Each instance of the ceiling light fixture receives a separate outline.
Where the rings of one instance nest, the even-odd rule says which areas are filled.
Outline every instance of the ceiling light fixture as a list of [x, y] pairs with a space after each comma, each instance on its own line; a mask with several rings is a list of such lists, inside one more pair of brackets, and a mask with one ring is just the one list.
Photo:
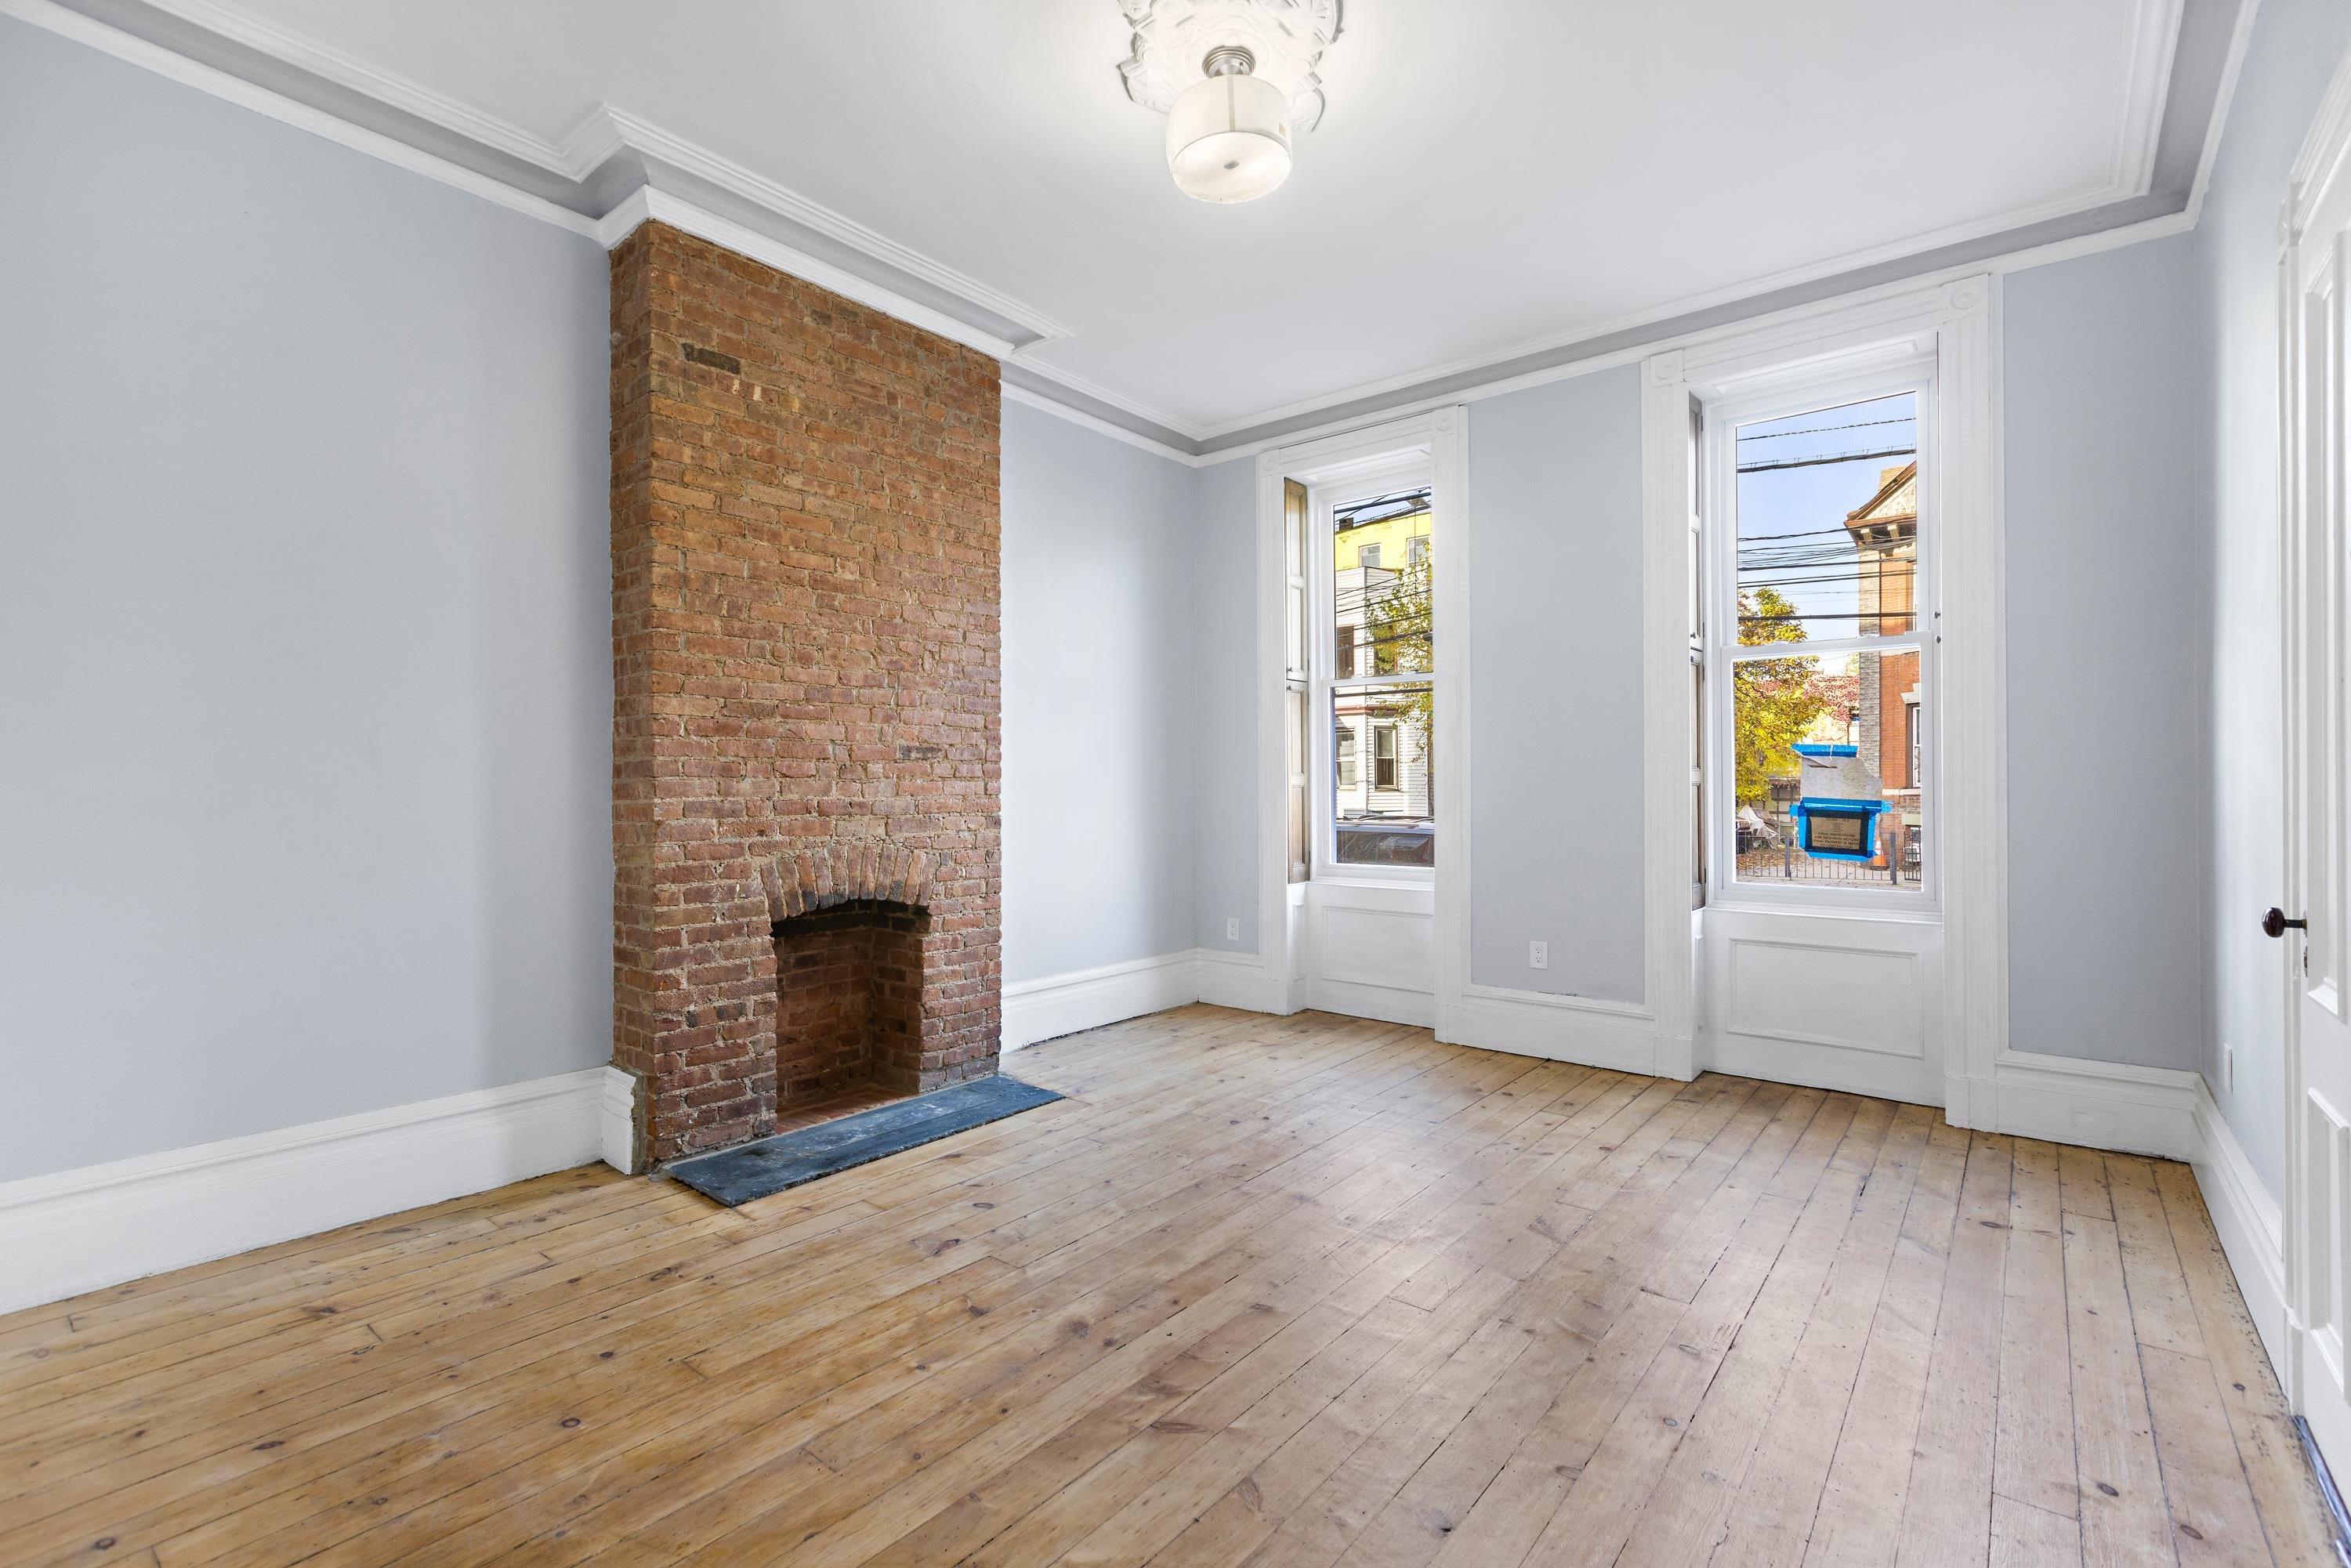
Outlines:
[[1338, 32], [1340, 0], [1122, 0], [1134, 33], [1133, 56], [1120, 67], [1133, 100], [1168, 114], [1165, 146], [1169, 170], [1178, 189], [1203, 202], [1236, 203], [1256, 199], [1278, 188], [1290, 173], [1294, 133], [1313, 128], [1324, 106], [1316, 65]]
[[1177, 187], [1198, 200], [1221, 203], [1249, 201], [1270, 193], [1286, 180], [1292, 165], [1288, 98], [1276, 87], [1250, 74], [1256, 62], [1248, 49], [1235, 46], [1218, 46], [1204, 61], [1205, 78], [1182, 92], [1170, 110], [1166, 133], [1167, 163]]

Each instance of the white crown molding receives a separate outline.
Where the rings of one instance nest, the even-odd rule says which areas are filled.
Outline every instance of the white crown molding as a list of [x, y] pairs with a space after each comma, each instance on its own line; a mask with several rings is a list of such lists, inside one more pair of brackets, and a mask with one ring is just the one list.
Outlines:
[[1970, 276], [2001, 276], [2189, 232], [2193, 223], [2184, 212], [1903, 277], [1888, 282], [1716, 325], [1668, 332], [1592, 355], [1456, 388], [1425, 397], [1385, 403], [1323, 423], [1209, 448], [1186, 460], [1196, 466], [1207, 466], [1410, 415], [1452, 402], [1472, 402], [1604, 371], [1776, 323], [1795, 321], [1918, 287], [1938, 287]]
[[1003, 400], [1042, 412], [1151, 454], [1194, 468], [1205, 465], [1206, 460], [1196, 454], [1188, 453], [1138, 432], [1113, 423], [1012, 382], [1002, 381], [999, 384]]
[[2289, 239], [2307, 225], [2310, 215], [2327, 202], [2336, 182], [2351, 174], [2351, 53], [2346, 53], [2336, 68], [2292, 167], [2283, 220]]
[[878, 284], [865, 277], [820, 259], [682, 198], [646, 185], [638, 188], [598, 225], [596, 237], [610, 250], [647, 220], [663, 223], [935, 334], [1000, 359], [1011, 357], [1018, 345]]
[[593, 220], [496, 178], [463, 166], [148, 41], [94, 20], [51, 0], [0, 0], [0, 13], [242, 108], [247, 109], [366, 155], [583, 236], [593, 234]]
[[2240, 0], [2215, 98], [2206, 129], [2185, 214], [2189, 228], [2198, 223], [2217, 160], [2260, 9], [2261, 0]]
[[2181, 31], [2183, 0], [2138, 0], [2126, 65], [2126, 84], [2118, 112], [2114, 152], [2107, 181], [2108, 188], [2124, 195], [2143, 195], [2152, 188], [2162, 120]]
[[[611, 246], [643, 221], [643, 195], [651, 194], [655, 216], [914, 324], [1002, 358], [1069, 335], [1069, 329], [1023, 302], [621, 109], [601, 105], [557, 143], [409, 80], [214, 0], [135, 0], [136, 5], [275, 63], [259, 77], [329, 89], [312, 95], [351, 106], [353, 98], [391, 110], [481, 152], [491, 169], [472, 168], [256, 80], [204, 62], [55, 0], [0, 0], [0, 12], [402, 167]], [[546, 173], [539, 191], [518, 188], [515, 162]], [[715, 212], [713, 204], [740, 206], [740, 216]], [[818, 256], [811, 242], [838, 253]]]
[[1029, 305], [734, 162], [623, 110], [605, 107], [600, 113], [606, 125], [599, 131], [592, 117], [567, 137], [565, 148], [573, 157], [594, 156], [596, 161], [577, 176], [585, 179], [622, 150], [646, 159], [653, 184], [658, 185], [657, 165], [667, 165], [739, 197], [760, 209], [821, 235], [859, 255], [1020, 326], [1028, 335], [999, 351], [1007, 354], [1071, 335], [1070, 329]]
[[[1024, 403], [1196, 469], [1247, 459], [1303, 443], [1345, 434], [1453, 403], [1469, 403], [1643, 361], [1656, 355], [1701, 346], [1726, 336], [1799, 321], [1922, 287], [1940, 287], [1971, 276], [2003, 276], [2190, 232], [2194, 221], [2181, 212], [2024, 249], [1979, 262], [1954, 266], [1715, 326], [1668, 333], [1586, 357], [1475, 383], [1422, 398], [1384, 403], [1322, 423], [1188, 453], [1034, 392], [1007, 384], [1007, 394]], [[1034, 370], [1034, 361], [1018, 361]]]
[[[244, 76], [194, 59], [74, 8], [101, 0], [0, 0], [0, 12], [565, 229], [616, 244], [665, 197], [667, 213], [716, 244], [757, 243], [756, 258], [1021, 366], [1038, 381], [1067, 389], [1080, 402], [1130, 414], [1188, 464], [1220, 461], [1303, 437], [1623, 362], [1682, 339], [1677, 321], [1988, 238], [2086, 215], [2147, 193], [2176, 71], [2183, 0], [2140, 0], [2110, 177], [2096, 192], [1857, 250], [1818, 264], [1782, 270], [1613, 319], [1270, 408], [1243, 418], [1203, 424], [1031, 357], [1029, 350], [1071, 336], [1071, 329], [1030, 306], [620, 109], [601, 106], [556, 143], [434, 90], [214, 0], [105, 0], [110, 16], [151, 12], [277, 64], [262, 76], [332, 89], [309, 97], [379, 105], [475, 149], [507, 172], [474, 168]], [[2194, 223], [2257, 0], [2243, 0], [2182, 227]], [[2161, 231], [2140, 220], [2057, 243], [2097, 248], [2105, 234], [2147, 239]], [[1562, 361], [1473, 385], [1460, 383], [1479, 371], [1556, 353]], [[1573, 350], [1657, 327], [1639, 347], [1577, 360]], [[1923, 276], [2013, 269], [2011, 257], [1974, 257]], [[1327, 409], [1332, 418], [1307, 431], [1296, 423]], [[547, 178], [521, 190], [519, 164]]]
[[600, 1158], [600, 1108], [606, 1069], [588, 1070], [7, 1183], [0, 1186], [0, 1313], [586, 1164]]
[[1025, 371], [1051, 382], [1083, 398], [1129, 413], [1196, 444], [1210, 435], [1208, 428], [1175, 413], [1023, 352], [1018, 361]]
[[560, 150], [520, 127], [359, 58], [214, 0], [145, 0], [153, 8], [465, 137], [557, 173], [569, 172]]
[[[2135, 194], [2105, 185], [2090, 194], [1932, 232], [1925, 235], [1853, 251], [1823, 262], [1788, 269], [1682, 298], [1583, 328], [1526, 340], [1499, 350], [1399, 373], [1199, 428], [1195, 439], [1210, 444], [1228, 436], [1334, 408], [1661, 324], [1926, 253], [2094, 210]], [[1958, 276], [2000, 269], [1991, 260], [1971, 260], [1922, 276]]]

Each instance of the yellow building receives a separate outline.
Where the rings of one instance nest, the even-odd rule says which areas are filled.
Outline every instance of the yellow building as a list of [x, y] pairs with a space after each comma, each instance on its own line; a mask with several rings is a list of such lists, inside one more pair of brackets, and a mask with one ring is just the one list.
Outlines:
[[[1405, 652], [1405, 640], [1382, 629], [1378, 618], [1384, 601], [1410, 568], [1427, 559], [1433, 521], [1426, 492], [1383, 497], [1342, 512], [1334, 518], [1332, 579], [1334, 601], [1332, 675], [1339, 680], [1428, 668], [1424, 652]], [[1390, 687], [1339, 692], [1332, 705], [1333, 784], [1341, 839], [1368, 831], [1368, 824], [1426, 824], [1433, 812], [1432, 739], [1420, 717], [1425, 706]], [[1420, 863], [1416, 852], [1393, 851], [1400, 863]]]
[[1343, 518], [1333, 535], [1333, 567], [1338, 571], [1364, 567], [1395, 571], [1424, 558], [1429, 547], [1431, 513], [1424, 505], [1419, 509], [1346, 526]]

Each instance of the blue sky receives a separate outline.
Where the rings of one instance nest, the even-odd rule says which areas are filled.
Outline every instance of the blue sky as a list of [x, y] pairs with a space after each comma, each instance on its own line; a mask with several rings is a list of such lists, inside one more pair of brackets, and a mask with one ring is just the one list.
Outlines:
[[[1836, 532], [1848, 513], [1867, 502], [1880, 486], [1882, 472], [1911, 461], [1907, 455], [1738, 475], [1738, 521], [1742, 559], [1759, 546], [1782, 557], [1782, 562], [1740, 573], [1742, 583], [1771, 581], [1805, 613], [1855, 612], [1858, 606], [1857, 585], [1851, 581], [1793, 584], [1785, 579], [1849, 577], [1854, 555]], [[1916, 394], [1905, 393], [1741, 426], [1737, 434], [1740, 465], [1911, 448], [1916, 441]], [[1857, 623], [1849, 620], [1807, 622], [1813, 638], [1853, 636]], [[1806, 552], [1800, 562], [1784, 559], [1798, 551]]]

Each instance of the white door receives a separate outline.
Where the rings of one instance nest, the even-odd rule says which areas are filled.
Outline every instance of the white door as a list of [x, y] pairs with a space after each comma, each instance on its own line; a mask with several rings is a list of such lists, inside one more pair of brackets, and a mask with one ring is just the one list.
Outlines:
[[[2288, 1151], [2286, 1260], [2296, 1328], [2285, 1371], [2291, 1396], [2337, 1474], [2351, 1474], [2351, 1399], [2346, 1399], [2345, 1327], [2351, 1254], [2351, 1012], [2346, 946], [2346, 330], [2343, 286], [2351, 226], [2351, 179], [2338, 172], [2305, 195], [2282, 268], [2283, 471], [2287, 872], [2281, 906], [2264, 916], [2264, 928], [2280, 939], [2288, 995], [2286, 1147]], [[2316, 167], [2338, 171], [2343, 149]]]

